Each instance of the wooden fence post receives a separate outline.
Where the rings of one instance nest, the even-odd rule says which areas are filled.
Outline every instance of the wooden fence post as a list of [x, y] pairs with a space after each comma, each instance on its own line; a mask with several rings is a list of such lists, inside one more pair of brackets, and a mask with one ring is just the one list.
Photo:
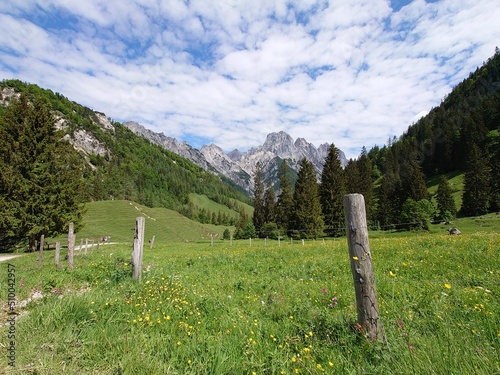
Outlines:
[[133, 279], [134, 279], [140, 282], [141, 281], [142, 267], [143, 253], [144, 231], [144, 217], [141, 216], [136, 218], [136, 225], [135, 230], [133, 250], [132, 254], [133, 272]]
[[152, 249], [154, 244], [155, 239], [155, 235], [153, 235], [153, 236], [150, 240], [149, 245], [150, 243], [150, 249]]
[[55, 264], [59, 269], [60, 263], [59, 265], [60, 259], [60, 241], [57, 241], [55, 247]]
[[74, 226], [72, 222], [70, 224], [69, 222], [68, 237], [68, 269], [73, 270], [74, 247], [75, 241], [74, 230]]
[[39, 249], [38, 267], [38, 269], [41, 269], [42, 267], [43, 255], [44, 239], [44, 235], [42, 234], [40, 238]]
[[358, 323], [365, 332], [367, 337], [373, 342], [383, 338], [383, 329], [382, 324], [379, 320], [379, 312], [370, 250], [368, 238], [368, 230], [366, 220], [365, 204], [363, 195], [359, 194], [348, 194], [343, 197], [347, 238], [348, 242], [350, 261], [356, 295]]

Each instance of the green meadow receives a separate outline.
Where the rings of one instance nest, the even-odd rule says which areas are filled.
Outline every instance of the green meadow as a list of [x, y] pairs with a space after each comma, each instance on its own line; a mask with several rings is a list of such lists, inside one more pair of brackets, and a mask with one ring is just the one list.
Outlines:
[[[252, 240], [228, 242], [218, 239], [211, 245], [209, 227], [191, 223], [187, 228], [163, 211], [134, 206], [131, 202], [114, 203], [106, 212], [122, 211], [120, 216], [93, 215], [92, 204], [88, 206], [86, 227], [77, 236], [109, 235], [120, 243], [91, 248], [76, 253], [74, 270], [70, 272], [64, 259], [59, 269], [54, 266], [54, 250], [45, 251], [42, 270], [37, 267], [38, 254], [26, 254], [1, 264], [0, 299], [7, 301], [7, 264], [14, 265], [16, 278], [15, 367], [8, 366], [9, 330], [7, 305], [2, 306], [0, 372], [8, 374], [397, 374], [500, 374], [500, 368], [500, 218], [496, 215], [457, 221], [463, 235], [449, 236], [444, 225], [434, 225], [431, 232], [371, 233], [371, 247], [381, 321], [384, 327], [385, 339], [373, 345], [365, 338], [363, 328], [356, 324], [355, 298], [346, 240], [342, 238], [301, 242]], [[153, 248], [145, 247], [142, 283], [131, 281], [130, 257], [134, 219], [140, 208], [146, 217], [146, 237], [156, 235]]]

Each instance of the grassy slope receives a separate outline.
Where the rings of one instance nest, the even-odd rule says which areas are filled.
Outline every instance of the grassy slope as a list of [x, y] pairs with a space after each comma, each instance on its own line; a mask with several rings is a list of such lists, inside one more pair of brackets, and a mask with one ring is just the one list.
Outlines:
[[[464, 178], [464, 173], [460, 172], [452, 172], [445, 175], [448, 180], [453, 193], [453, 196], [457, 210], [457, 212], [460, 208], [462, 203], [462, 197]], [[436, 193], [440, 181], [441, 175], [437, 175], [427, 180], [426, 185], [429, 192], [433, 197]], [[433, 200], [435, 204], [436, 203], [434, 198]]]
[[[155, 236], [155, 242], [207, 241], [212, 234], [221, 237], [225, 227], [201, 224], [190, 220], [174, 211], [162, 208], [149, 208], [130, 201], [115, 200], [86, 203], [87, 212], [84, 217], [84, 226], [77, 236], [77, 245], [80, 238], [98, 239], [104, 236], [111, 236], [111, 242], [132, 242], [136, 217], [145, 216], [145, 240]], [[64, 241], [64, 235], [57, 238]]]

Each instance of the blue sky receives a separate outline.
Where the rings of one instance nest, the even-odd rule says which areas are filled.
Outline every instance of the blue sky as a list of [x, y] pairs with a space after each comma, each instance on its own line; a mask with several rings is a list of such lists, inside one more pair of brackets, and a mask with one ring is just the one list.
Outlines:
[[397, 0], [340, 0], [336, 1], [312, 0], [271, 1], [267, 0], [182, 1], [174, 0], [91, 0], [81, 1], [59, 0], [18, 0], [0, 2], [0, 79], [16, 78], [49, 88], [121, 122], [132, 120], [198, 148], [204, 144], [215, 143], [226, 151], [236, 148], [243, 150], [262, 144], [267, 134], [283, 130], [295, 138], [302, 137], [318, 146], [323, 143], [334, 143], [350, 157], [357, 157], [362, 146], [384, 145], [390, 137], [401, 135], [410, 125], [436, 105], [461, 81], [491, 56], [500, 42], [500, 8], [497, 0]]

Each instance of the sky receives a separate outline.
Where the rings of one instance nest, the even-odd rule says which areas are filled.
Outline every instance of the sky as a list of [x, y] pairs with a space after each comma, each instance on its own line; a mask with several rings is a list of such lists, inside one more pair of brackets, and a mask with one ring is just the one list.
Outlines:
[[136, 121], [150, 129], [178, 139], [198, 148], [213, 142], [227, 152], [236, 148], [242, 151], [263, 144], [268, 133], [285, 131], [295, 139], [301, 137], [317, 146], [323, 143], [333, 143], [350, 158], [357, 158], [362, 147], [384, 146], [390, 138], [400, 136], [409, 126], [436, 106], [459, 83], [494, 54], [496, 46], [500, 46], [500, 8], [498, 0], [276, 0], [84, 0], [9, 0], [0, 2], [0, 80], [14, 78], [48, 88], [120, 122]]

